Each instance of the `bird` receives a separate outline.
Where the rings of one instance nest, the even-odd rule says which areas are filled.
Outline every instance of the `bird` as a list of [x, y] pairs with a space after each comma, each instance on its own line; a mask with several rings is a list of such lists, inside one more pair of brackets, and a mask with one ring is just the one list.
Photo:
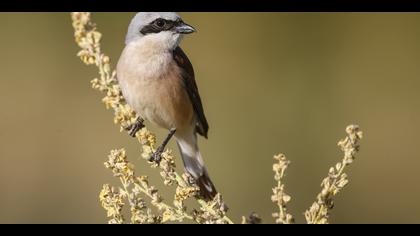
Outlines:
[[116, 71], [117, 79], [124, 97], [128, 104], [136, 113], [138, 117], [136, 123], [129, 127], [131, 136], [135, 137], [137, 131], [144, 127], [143, 121], [148, 121], [157, 126], [169, 130], [168, 135], [148, 160], [157, 162], [161, 161], [161, 155], [171, 138], [175, 138], [182, 157], [185, 171], [194, 179], [200, 190], [199, 194], [201, 198], [208, 201], [213, 199], [217, 195], [217, 191], [207, 171], [197, 143], [197, 134], [207, 139], [209, 127], [205, 114], [195, 78], [193, 66], [187, 56], [179, 45], [184, 35], [196, 32], [194, 27], [184, 22], [176, 12], [140, 12], [135, 15], [129, 25], [125, 40], [125, 46], [118, 61]]

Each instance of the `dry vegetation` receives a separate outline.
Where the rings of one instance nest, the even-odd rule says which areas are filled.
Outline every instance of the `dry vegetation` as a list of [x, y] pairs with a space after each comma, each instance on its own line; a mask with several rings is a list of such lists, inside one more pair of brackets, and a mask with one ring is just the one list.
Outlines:
[[[171, 150], [166, 150], [162, 155], [162, 160], [159, 164], [148, 162], [150, 166], [160, 172], [164, 185], [175, 187], [175, 194], [169, 202], [165, 200], [154, 186], [150, 184], [147, 176], [136, 175], [133, 164], [128, 161], [127, 155], [124, 149], [111, 150], [104, 167], [111, 170], [116, 178], [120, 179], [121, 187], [115, 187], [105, 184], [102, 189], [99, 196], [101, 205], [106, 211], [110, 223], [156, 223], [179, 222], [214, 223], [234, 223], [226, 214], [228, 209], [219, 193], [213, 201], [206, 202], [198, 197], [199, 189], [189, 175], [176, 173], [174, 157]], [[108, 109], [114, 110], [114, 123], [120, 126], [121, 131], [127, 130], [137, 119], [135, 112], [127, 105], [122, 95], [116, 79], [115, 71], [111, 69], [110, 60], [101, 50], [100, 43], [102, 35], [97, 30], [95, 25], [91, 20], [91, 14], [86, 12], [76, 12], [71, 14], [75, 35], [75, 41], [82, 50], [77, 54], [86, 65], [95, 65], [99, 71], [99, 78], [95, 78], [91, 82], [93, 88], [106, 94], [102, 100]], [[322, 189], [316, 200], [305, 213], [306, 223], [317, 224], [324, 224], [329, 222], [329, 213], [333, 206], [333, 197], [343, 189], [348, 182], [347, 176], [344, 172], [345, 168], [353, 162], [359, 149], [359, 142], [362, 137], [362, 133], [357, 125], [351, 125], [346, 128], [347, 136], [337, 144], [344, 153], [343, 160], [330, 169], [327, 177], [323, 180], [321, 185]], [[285, 191], [285, 187], [282, 181], [289, 163], [284, 154], [274, 156], [276, 162], [273, 166], [274, 177], [277, 184], [273, 189], [272, 201], [278, 206], [278, 211], [272, 214], [276, 223], [285, 224], [295, 223], [293, 216], [287, 212], [287, 203], [292, 199]], [[156, 137], [146, 127], [137, 132], [136, 136], [142, 148], [142, 156], [146, 161], [156, 148]], [[242, 218], [242, 223], [252, 224], [263, 222], [258, 215], [254, 213], [249, 216]], [[190, 207], [185, 203], [187, 199], [193, 199], [197, 202], [199, 207]], [[124, 215], [123, 210], [126, 205], [130, 208], [130, 218]]]

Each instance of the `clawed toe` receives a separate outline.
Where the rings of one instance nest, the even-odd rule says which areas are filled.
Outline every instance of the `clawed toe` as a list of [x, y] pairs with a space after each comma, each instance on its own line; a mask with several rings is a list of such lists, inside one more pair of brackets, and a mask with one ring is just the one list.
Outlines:
[[159, 164], [161, 160], [161, 156], [163, 152], [160, 150], [158, 150], [152, 154], [148, 160], [150, 162], [154, 162], [158, 164]]
[[131, 125], [126, 128], [127, 131], [130, 131], [129, 134], [131, 137], [136, 137], [136, 133], [141, 129], [144, 127], [145, 127], [143, 123], [145, 121], [141, 118], [138, 118], [135, 123]]

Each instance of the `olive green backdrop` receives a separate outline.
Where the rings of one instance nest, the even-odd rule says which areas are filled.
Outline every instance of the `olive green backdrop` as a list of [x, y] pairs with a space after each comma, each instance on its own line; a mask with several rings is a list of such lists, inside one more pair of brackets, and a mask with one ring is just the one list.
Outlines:
[[[343, 156], [335, 143], [343, 136], [346, 124], [358, 123], [365, 133], [360, 154], [354, 165], [349, 168], [350, 184], [336, 199], [336, 205], [331, 218], [333, 223], [420, 223], [420, 158], [419, 154], [420, 114], [420, 14], [406, 13], [180, 13], [184, 20], [197, 28], [198, 33], [187, 36], [181, 44], [195, 66], [197, 80], [210, 127], [209, 140], [200, 139], [200, 146], [210, 173], [229, 206], [231, 218], [239, 222], [240, 216], [255, 211], [261, 215], [266, 223], [272, 223], [271, 213], [276, 209], [270, 200], [271, 188], [274, 184], [272, 168], [273, 154], [283, 151], [292, 162], [285, 179], [287, 191], [293, 196], [289, 208], [299, 223], [304, 222], [302, 213], [314, 200], [320, 189], [319, 185], [330, 167]], [[0, 223], [106, 223], [105, 213], [98, 203], [98, 195], [103, 183], [117, 183], [103, 164], [110, 149], [126, 147], [129, 157], [136, 165], [138, 173], [151, 175], [151, 180], [166, 196], [174, 190], [163, 187], [157, 174], [139, 157], [140, 150], [135, 140], [123, 133], [113, 124], [111, 111], [106, 111], [100, 100], [102, 95], [90, 88], [90, 80], [96, 76], [96, 69], [84, 66], [76, 56], [78, 49], [74, 42], [69, 13], [0, 13], [0, 36]], [[114, 66], [124, 45], [125, 32], [133, 13], [94, 13], [93, 18], [103, 35], [103, 50], [110, 55]], [[166, 133], [154, 127], [149, 127], [162, 138]]]

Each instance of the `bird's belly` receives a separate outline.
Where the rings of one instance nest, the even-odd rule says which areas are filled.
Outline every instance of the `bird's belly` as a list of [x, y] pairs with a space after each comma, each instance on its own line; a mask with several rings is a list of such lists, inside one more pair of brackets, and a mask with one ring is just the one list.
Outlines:
[[180, 128], [193, 125], [193, 109], [187, 93], [181, 83], [181, 79], [175, 69], [171, 70], [165, 71], [158, 75], [148, 76], [139, 76], [128, 82], [123, 78], [120, 83], [123, 94], [129, 105], [143, 118], [163, 128], [169, 129], [172, 128]]

